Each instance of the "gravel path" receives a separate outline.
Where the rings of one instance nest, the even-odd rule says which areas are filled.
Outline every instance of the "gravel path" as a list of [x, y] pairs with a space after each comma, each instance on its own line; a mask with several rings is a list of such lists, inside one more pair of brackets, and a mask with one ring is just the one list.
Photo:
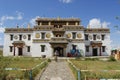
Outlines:
[[35, 79], [38, 80], [75, 80], [75, 79], [69, 67], [68, 66], [67, 62], [65, 61], [57, 61], [59, 62], [52, 61], [48, 66], [44, 72], [43, 73], [40, 79]]

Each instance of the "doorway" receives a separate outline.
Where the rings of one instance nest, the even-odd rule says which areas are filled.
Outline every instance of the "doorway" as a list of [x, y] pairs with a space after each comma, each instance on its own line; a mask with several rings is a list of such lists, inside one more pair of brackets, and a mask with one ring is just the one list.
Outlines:
[[64, 51], [62, 47], [57, 47], [55, 48], [54, 49], [54, 54], [56, 50], [57, 52], [58, 50], [58, 56], [60, 57], [64, 57]]
[[97, 49], [98, 48], [93, 48], [93, 56], [97, 56], [97, 51], [98, 53]]
[[18, 55], [21, 56], [22, 56], [23, 52], [23, 49], [22, 48], [18, 48]]

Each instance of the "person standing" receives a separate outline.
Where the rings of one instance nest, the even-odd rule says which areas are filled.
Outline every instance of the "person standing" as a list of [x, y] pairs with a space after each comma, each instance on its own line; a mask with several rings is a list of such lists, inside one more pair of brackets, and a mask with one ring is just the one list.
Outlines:
[[55, 61], [57, 62], [58, 51], [56, 49], [55, 54]]

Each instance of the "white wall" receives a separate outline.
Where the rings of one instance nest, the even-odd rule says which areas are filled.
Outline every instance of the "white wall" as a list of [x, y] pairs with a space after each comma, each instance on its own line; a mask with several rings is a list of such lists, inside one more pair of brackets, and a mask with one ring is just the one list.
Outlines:
[[[41, 57], [42, 55], [46, 55], [46, 57], [52, 57], [53, 53], [51, 52], [53, 52], [50, 44], [48, 43], [33, 43], [32, 48], [32, 57]], [[45, 52], [41, 52], [41, 45], [45, 45]]]
[[[30, 56], [31, 56], [31, 52], [27, 52], [27, 48], [25, 47], [30, 46], [32, 46], [32, 36], [33, 36], [32, 33], [10, 33], [5, 33], [4, 36], [4, 45], [3, 52], [3, 56], [12, 56], [14, 52], [14, 47], [11, 53], [10, 50], [9, 46], [13, 46], [12, 42], [13, 43], [15, 41], [19, 41], [19, 36], [20, 35], [22, 35], [22, 41], [26, 42], [25, 43], [25, 45], [23, 47], [23, 55]], [[18, 49], [19, 48], [15, 47], [15, 55], [18, 56]], [[10, 38], [10, 35], [12, 34], [13, 36], [13, 40], [11, 42]], [[31, 40], [28, 40], [28, 34], [30, 34], [31, 36]], [[24, 34], [26, 37], [26, 39], [23, 39]], [[15, 40], [14, 36], [17, 36], [18, 38], [16, 39]]]
[[[85, 45], [88, 46], [90, 46], [89, 48], [89, 52], [86, 52], [86, 56], [92, 56], [92, 46], [91, 48], [90, 43], [92, 41], [101, 41], [102, 42], [102, 46], [106, 46], [106, 49], [105, 50], [107, 51], [103, 52], [102, 51], [102, 47], [101, 50], [101, 56], [107, 56], [111, 54], [111, 46], [110, 33], [85, 33], [91, 35], [92, 37], [92, 39], [90, 39], [87, 41], [85, 41]], [[99, 35], [100, 37], [100, 39], [95, 38], [97, 39], [95, 40], [93, 40], [93, 34]], [[101, 40], [101, 35], [104, 34], [105, 35], [105, 39], [103, 40]], [[98, 47], [98, 54], [99, 56], [99, 52], [100, 52]]]

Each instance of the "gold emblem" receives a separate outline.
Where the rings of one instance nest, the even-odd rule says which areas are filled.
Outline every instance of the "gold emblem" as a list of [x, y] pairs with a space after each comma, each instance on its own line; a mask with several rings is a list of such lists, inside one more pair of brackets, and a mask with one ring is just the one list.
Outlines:
[[50, 32], [49, 34], [48, 32], [46, 35], [46, 38], [50, 38], [51, 36]]
[[16, 35], [15, 34], [14, 39], [18, 39], [18, 36]]
[[88, 36], [91, 41], [92, 39], [92, 35], [90, 35]]
[[26, 39], [26, 35], [23, 35], [23, 39]]
[[100, 35], [97, 35], [97, 39], [100, 39]]
[[71, 34], [69, 32], [66, 36], [68, 37], [66, 38], [70, 38], [71, 36]]
[[82, 38], [82, 34], [80, 33], [78, 34], [77, 35], [78, 38]]
[[38, 33], [36, 33], [35, 37], [38, 38], [40, 38], [40, 34]]

